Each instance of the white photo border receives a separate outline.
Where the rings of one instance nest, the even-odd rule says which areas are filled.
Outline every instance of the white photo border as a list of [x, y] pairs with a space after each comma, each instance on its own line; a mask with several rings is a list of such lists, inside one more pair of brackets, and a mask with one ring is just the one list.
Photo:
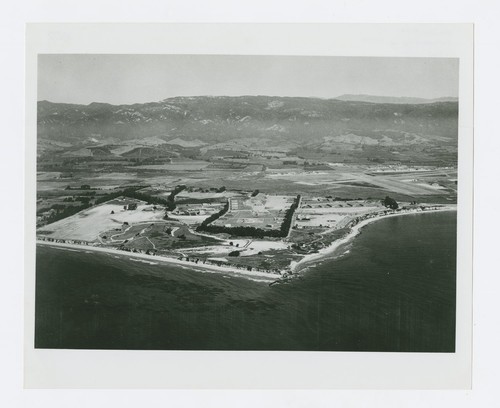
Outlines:
[[[41, 23], [27, 25], [26, 39], [25, 232], [25, 312], [24, 379], [26, 388], [168, 388], [209, 389], [220, 388], [247, 389], [470, 389], [472, 364], [472, 244], [473, 208], [473, 24], [181, 24], [139, 23], [127, 24]], [[456, 353], [297, 352], [175, 351], [65, 350], [34, 349], [36, 158], [37, 55], [58, 53], [123, 54], [291, 55], [322, 56], [433, 57], [459, 58], [459, 125], [457, 286]]]

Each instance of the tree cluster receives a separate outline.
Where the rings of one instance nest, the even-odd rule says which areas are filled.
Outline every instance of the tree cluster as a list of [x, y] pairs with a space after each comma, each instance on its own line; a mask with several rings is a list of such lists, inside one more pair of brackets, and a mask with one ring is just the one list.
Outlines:
[[224, 209], [218, 213], [214, 214], [203, 221], [203, 222], [197, 229], [197, 231], [203, 231], [213, 233], [228, 233], [232, 235], [253, 237], [257, 238], [272, 237], [287, 237], [292, 221], [294, 213], [298, 206], [300, 199], [300, 195], [298, 195], [292, 205], [286, 212], [283, 221], [279, 230], [267, 230], [259, 228], [246, 226], [232, 227], [228, 227], [216, 225], [208, 225], [226, 213], [230, 203], [227, 203], [227, 208], [224, 212]]
[[218, 212], [211, 215], [205, 219], [197, 229], [197, 231], [208, 231], [206, 228], [208, 227], [210, 223], [211, 223], [225, 214], [229, 209], [229, 201], [227, 201], [223, 208]]
[[119, 197], [122, 196], [133, 198], [136, 198], [132, 195], [134, 195], [138, 189], [143, 188], [143, 186], [137, 186], [133, 187], [129, 187], [123, 190], [103, 195], [98, 197], [95, 201], [94, 205], [100, 204], [105, 202]]
[[[51, 208], [57, 211], [46, 219], [48, 225], [49, 224], [73, 215], [87, 208], [92, 206], [88, 203], [83, 204], [78, 206], [65, 206], [61, 204], [54, 204]], [[42, 210], [45, 211], [47, 210]]]
[[148, 194], [137, 191], [133, 190], [135, 191], [124, 192], [124, 196], [131, 198], [134, 198], [143, 201], [145, 201], [150, 204], [161, 205], [167, 205], [168, 201], [165, 199], [160, 197], [152, 196]]
[[176, 206], [175, 201], [175, 196], [186, 188], [186, 186], [184, 185], [177, 185], [167, 198], [166, 203], [166, 209], [167, 211], [171, 211], [175, 210]]
[[393, 199], [388, 196], [386, 196], [385, 199], [382, 200], [382, 204], [386, 207], [392, 209], [397, 209], [398, 207], [398, 203]]

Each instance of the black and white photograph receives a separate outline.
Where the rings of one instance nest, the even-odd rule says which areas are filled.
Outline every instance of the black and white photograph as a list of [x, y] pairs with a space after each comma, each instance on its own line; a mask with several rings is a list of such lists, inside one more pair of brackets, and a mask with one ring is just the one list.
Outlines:
[[0, 353], [0, 406], [16, 408], [124, 408], [147, 407], [267, 408], [340, 407], [477, 408], [499, 406], [498, 242], [499, 166], [498, 108], [500, 57], [499, 6], [492, 0], [352, 1], [214, 0], [116, 0], [75, 2], [22, 0], [5, 3], [0, 16], [2, 97], [1, 172], [2, 257]]
[[428, 24], [105, 24], [28, 24], [26, 37], [24, 291], [24, 383], [26, 388], [253, 389], [465, 389], [471, 385], [472, 361], [473, 47], [472, 25]]
[[399, 352], [454, 353], [456, 338], [456, 288], [458, 167], [459, 59], [431, 57], [123, 54], [39, 54], [37, 62], [36, 240], [35, 349], [195, 350]]

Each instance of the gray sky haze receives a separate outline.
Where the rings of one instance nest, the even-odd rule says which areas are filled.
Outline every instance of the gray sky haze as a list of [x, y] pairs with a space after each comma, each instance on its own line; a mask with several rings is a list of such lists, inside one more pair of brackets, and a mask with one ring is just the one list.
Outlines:
[[334, 98], [343, 94], [362, 94], [382, 96], [431, 98], [448, 97], [458, 97], [458, 60], [446, 58], [338, 57], [175, 55], [40, 54], [38, 60], [38, 100], [69, 103], [88, 104], [92, 102], [105, 102], [113, 104], [127, 104], [153, 102], [176, 96], [220, 95], [229, 96], [256, 95]]

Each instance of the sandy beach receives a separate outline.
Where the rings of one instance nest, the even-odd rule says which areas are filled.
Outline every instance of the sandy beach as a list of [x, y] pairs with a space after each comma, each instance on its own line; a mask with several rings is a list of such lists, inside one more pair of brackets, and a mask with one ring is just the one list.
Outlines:
[[306, 255], [298, 262], [293, 261], [290, 266], [292, 273], [296, 273], [301, 270], [299, 269], [309, 263], [323, 258], [334, 253], [342, 245], [347, 243], [359, 234], [362, 228], [369, 224], [386, 218], [399, 216], [420, 214], [425, 213], [449, 211], [456, 211], [457, 209], [456, 205], [448, 205], [437, 209], [432, 209], [420, 211], [411, 211], [394, 213], [372, 218], [367, 219], [360, 222], [350, 229], [352, 230], [344, 237], [335, 241], [329, 246], [320, 250], [315, 253]]
[[[160, 262], [172, 264], [195, 270], [216, 273], [227, 273], [249, 279], [268, 283], [279, 279], [280, 275], [268, 272], [256, 271], [250, 271], [229, 266], [222, 266], [211, 264], [196, 263], [164, 256], [122, 251], [114, 248], [75, 244], [53, 242], [38, 240], [36, 244], [76, 251], [91, 251], [105, 253], [117, 256], [133, 258], [138, 261], [147, 262], [152, 264], [156, 264]], [[361, 229], [369, 224], [385, 218], [407, 215], [436, 212], [449, 211], [456, 211], [456, 205], [448, 205], [439, 208], [420, 211], [415, 211], [399, 212], [371, 218], [362, 221], [355, 225], [347, 235], [340, 239], [335, 241], [329, 246], [318, 251], [318, 252], [306, 255], [299, 262], [293, 261], [290, 265], [290, 270], [293, 274], [299, 272], [305, 265], [333, 254], [340, 246], [347, 243], [359, 234]]]
[[60, 243], [37, 240], [37, 245], [43, 245], [58, 248], [64, 248], [68, 250], [89, 251], [105, 253], [119, 256], [139, 259], [153, 263], [157, 263], [161, 262], [166, 263], [173, 264], [191, 269], [211, 272], [216, 273], [227, 273], [244, 277], [257, 281], [263, 281], [267, 282], [274, 281], [280, 277], [276, 274], [257, 271], [252, 271], [226, 266], [220, 266], [216, 265], [191, 262], [163, 256], [150, 255], [139, 253], [122, 251], [113, 248], [99, 247], [87, 245]]

